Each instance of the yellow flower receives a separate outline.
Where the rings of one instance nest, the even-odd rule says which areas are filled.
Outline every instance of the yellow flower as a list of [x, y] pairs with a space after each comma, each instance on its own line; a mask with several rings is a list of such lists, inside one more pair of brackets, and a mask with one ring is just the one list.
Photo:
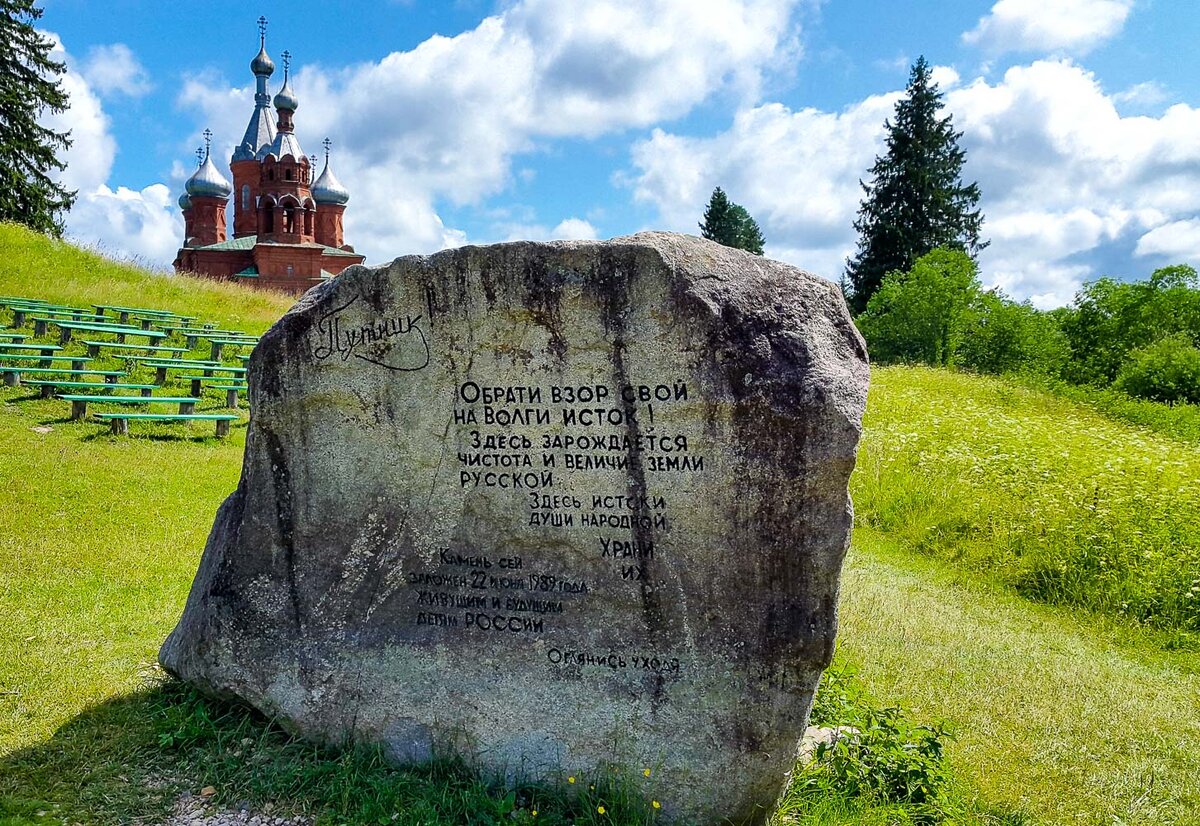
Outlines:
[[659, 801], [653, 799], [652, 804], [652, 805], [654, 809], [660, 809], [661, 805]]
[[574, 775], [568, 777], [568, 783], [573, 784], [577, 781]]
[[533, 811], [532, 809], [532, 816], [535, 817], [538, 815], [538, 810], [534, 809]]
[[598, 813], [602, 815], [606, 813], [606, 808], [602, 805], [601, 805], [597, 807], [597, 809]]
[[650, 777], [651, 775], [651, 769], [646, 767], [643, 771], [643, 775], [646, 777]]

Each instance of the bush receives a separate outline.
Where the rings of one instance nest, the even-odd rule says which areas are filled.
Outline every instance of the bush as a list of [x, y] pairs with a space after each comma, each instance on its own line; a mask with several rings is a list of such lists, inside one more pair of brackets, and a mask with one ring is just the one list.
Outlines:
[[1133, 396], [1168, 403], [1186, 402], [1200, 403], [1200, 352], [1186, 333], [1180, 333], [1160, 339], [1150, 345], [1132, 350], [1121, 368], [1114, 383], [1117, 388]]
[[979, 372], [996, 374], [1015, 373], [1053, 376], [1059, 374], [1070, 353], [1068, 339], [1052, 315], [1038, 311], [1028, 303], [1016, 303], [995, 292], [982, 295], [979, 312], [966, 330], [958, 349], [956, 361], [960, 366]]

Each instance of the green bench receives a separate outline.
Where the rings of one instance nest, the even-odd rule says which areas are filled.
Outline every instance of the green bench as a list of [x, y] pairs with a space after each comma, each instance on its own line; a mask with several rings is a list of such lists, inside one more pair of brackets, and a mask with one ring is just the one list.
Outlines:
[[1, 342], [0, 347], [0, 356], [12, 359], [38, 359], [40, 366], [46, 367], [50, 366], [51, 360], [56, 358], [53, 354], [62, 350], [60, 346]]
[[77, 394], [61, 394], [57, 398], [72, 402], [71, 415], [71, 420], [76, 421], [86, 417], [88, 402], [99, 403], [129, 405], [170, 404], [179, 404], [179, 414], [190, 415], [194, 413], [197, 400], [193, 397], [171, 397], [147, 395], [132, 396], [112, 395]]
[[220, 339], [210, 339], [211, 351], [210, 358], [215, 361], [219, 361], [224, 347], [229, 346], [235, 347], [248, 346], [252, 347], [257, 345], [258, 339], [253, 339], [224, 338]]
[[[84, 340], [82, 343], [87, 346], [88, 357], [98, 357], [101, 349], [122, 350], [139, 350], [148, 354], [167, 353], [179, 356], [189, 351], [185, 348], [179, 347], [144, 345], [128, 343]], [[161, 358], [157, 355], [148, 356], [146, 357]]]
[[228, 434], [231, 422], [240, 419], [237, 414], [163, 414], [141, 413], [96, 413], [93, 417], [99, 420], [111, 422], [111, 433], [118, 435], [128, 435], [128, 424], [129, 420], [170, 422], [177, 421], [215, 421], [215, 436], [222, 437]]
[[5, 352], [9, 353], [29, 350], [30, 351], [36, 351], [48, 356], [55, 352], [61, 351], [63, 348], [59, 345], [18, 342], [0, 342], [0, 352]]
[[72, 369], [82, 370], [90, 359], [82, 356], [49, 356], [41, 354], [0, 353], [0, 366], [5, 362], [21, 360], [37, 360], [40, 367], [50, 367], [55, 362], [69, 362]]
[[[224, 373], [233, 376], [244, 375], [247, 369], [243, 367], [233, 367], [211, 362], [201, 362], [179, 359], [173, 359], [168, 361], [141, 361], [142, 366], [151, 367], [156, 370], [155, 382], [161, 384], [167, 380], [167, 370], [180, 369], [185, 369], [199, 370], [202, 378], [207, 379], [213, 378], [215, 373]], [[186, 380], [193, 377], [179, 377]]]
[[143, 396], [149, 396], [158, 386], [150, 384], [94, 382], [45, 379], [43, 380], [28, 380], [23, 383], [29, 386], [39, 387], [42, 399], [55, 397], [57, 388], [86, 389], [101, 390], [101, 395], [120, 389], [139, 390]]
[[248, 385], [244, 382], [238, 382], [225, 384], [209, 384], [208, 388], [214, 390], [224, 390], [226, 393], [226, 399], [225, 408], [238, 409], [238, 401], [239, 393], [248, 390]]
[[28, 336], [27, 334], [15, 333], [0, 332], [0, 341], [9, 342], [17, 342], [24, 341]]
[[[34, 336], [43, 336], [47, 335], [47, 324], [59, 320], [87, 323], [97, 323], [101, 318], [81, 311], [77, 312], [70, 310], [53, 310], [43, 307], [27, 307], [25, 308], [13, 308], [14, 318], [13, 328], [24, 326], [27, 320], [32, 320], [34, 324]], [[24, 318], [29, 312], [37, 314], [30, 319]]]
[[92, 307], [103, 316], [106, 310], [112, 311], [118, 318], [119, 322], [123, 324], [128, 323], [130, 317], [148, 318], [153, 321], [182, 322], [186, 323], [195, 320], [196, 316], [186, 316], [169, 311], [146, 308], [127, 307], [118, 305], [107, 305], [93, 304]]
[[44, 320], [48, 324], [53, 324], [59, 327], [61, 335], [61, 343], [65, 344], [71, 340], [72, 332], [77, 330], [82, 331], [107, 333], [114, 334], [118, 343], [124, 343], [127, 336], [140, 336], [149, 339], [159, 339], [166, 338], [166, 334], [160, 331], [150, 330], [143, 330], [129, 326], [101, 324], [85, 322], [70, 322], [54, 319], [35, 319], [35, 324], [40, 320]]
[[[192, 384], [190, 391], [192, 396], [200, 396], [202, 392], [202, 385], [207, 382], [210, 387], [219, 387], [226, 390], [233, 380], [226, 378], [220, 378], [218, 382], [214, 382], [214, 376], [210, 375], [202, 375], [198, 376], [190, 375], [177, 377], [182, 381], [188, 381]], [[238, 368], [223, 368], [228, 371], [240, 369]], [[214, 368], [215, 371], [220, 368]]]
[[40, 375], [47, 374], [74, 376], [81, 375], [94, 375], [103, 377], [106, 381], [111, 378], [115, 382], [116, 378], [125, 375], [125, 371], [110, 371], [90, 369], [74, 369], [31, 367], [27, 368], [14, 365], [0, 365], [0, 371], [3, 375], [3, 383], [8, 386], [20, 386], [22, 381], [22, 374], [36, 374]]

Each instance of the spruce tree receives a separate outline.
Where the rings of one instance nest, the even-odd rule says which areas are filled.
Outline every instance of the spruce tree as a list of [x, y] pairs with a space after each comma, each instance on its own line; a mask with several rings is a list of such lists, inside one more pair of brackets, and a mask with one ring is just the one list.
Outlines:
[[956, 143], [963, 133], [953, 131], [950, 116], [939, 117], [943, 96], [931, 78], [930, 66], [921, 56], [911, 69], [906, 96], [896, 104], [894, 122], [887, 122], [886, 154], [874, 161], [871, 184], [861, 183], [865, 196], [853, 225], [859, 234], [857, 253], [847, 263], [846, 274], [852, 289], [850, 300], [855, 312], [862, 312], [888, 272], [909, 270], [917, 259], [939, 247], [963, 250], [973, 258], [987, 243], [979, 239], [983, 217], [976, 205], [981, 195], [977, 183], [963, 184], [960, 177], [966, 154]]
[[702, 237], [735, 248], [746, 250], [759, 255], [763, 254], [764, 240], [758, 224], [743, 207], [731, 201], [720, 187], [715, 187], [704, 215], [704, 220], [699, 224]]
[[51, 60], [49, 56], [53, 43], [35, 30], [33, 24], [43, 13], [33, 5], [33, 0], [0, 0], [0, 114], [0, 219], [24, 224], [35, 230], [60, 236], [64, 225], [59, 215], [73, 204], [75, 193], [67, 190], [51, 177], [52, 172], [65, 169], [65, 164], [58, 159], [57, 152], [70, 146], [69, 133], [59, 133], [39, 123], [37, 118], [46, 110], [57, 113], [67, 109], [68, 99], [59, 77], [66, 69], [65, 64]]

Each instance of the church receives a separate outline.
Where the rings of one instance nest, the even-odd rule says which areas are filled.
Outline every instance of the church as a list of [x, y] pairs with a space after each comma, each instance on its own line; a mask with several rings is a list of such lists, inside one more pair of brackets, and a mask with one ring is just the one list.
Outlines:
[[[259, 18], [260, 50], [249, 66], [256, 79], [255, 107], [244, 135], [230, 159], [231, 185], [210, 158], [211, 132], [205, 131], [206, 144], [197, 171], [188, 179], [179, 202], [185, 222], [185, 240], [174, 262], [175, 271], [299, 294], [365, 259], [343, 240], [343, 218], [350, 195], [334, 175], [329, 162], [329, 139], [324, 140], [325, 164], [321, 175], [312, 181], [317, 156], [306, 157], [296, 137], [292, 119], [299, 104], [289, 82], [290, 54], [284, 51], [284, 83], [272, 101], [267, 84], [276, 67], [265, 49], [265, 19]], [[226, 217], [230, 195], [233, 199], [232, 238], [227, 231]]]

